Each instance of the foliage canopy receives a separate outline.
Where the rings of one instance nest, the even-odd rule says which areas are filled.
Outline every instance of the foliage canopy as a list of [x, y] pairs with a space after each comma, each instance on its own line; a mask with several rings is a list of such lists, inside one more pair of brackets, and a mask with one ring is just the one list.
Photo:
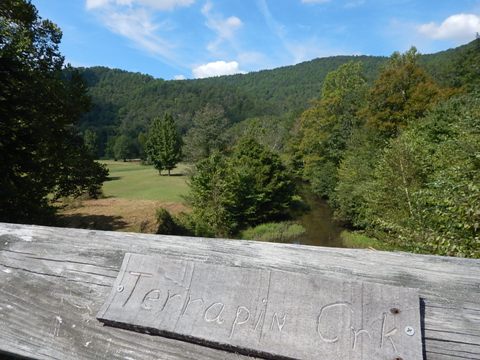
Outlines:
[[105, 168], [94, 162], [92, 157], [87, 151], [81, 137], [77, 136], [74, 124], [89, 107], [89, 99], [86, 94], [86, 88], [79, 75], [72, 70], [62, 73], [63, 58], [59, 51], [59, 45], [62, 34], [59, 28], [48, 20], [44, 20], [39, 17], [35, 8], [31, 3], [23, 0], [5, 0], [0, 3], [0, 125], [0, 215], [1, 221], [22, 222], [44, 222], [53, 212], [48, 196], [55, 198], [89, 192], [92, 196], [97, 194], [108, 172]]
[[191, 190], [188, 198], [193, 210], [192, 217], [196, 227], [195, 231], [196, 235], [217, 236], [228, 236], [236, 233], [241, 229], [269, 221], [280, 220], [287, 217], [292, 203], [295, 187], [293, 180], [277, 155], [250, 138], [246, 138], [239, 142], [229, 157], [216, 152], [196, 165], [196, 171], [191, 178], [190, 183]]
[[161, 170], [167, 170], [169, 175], [171, 170], [175, 168], [176, 164], [181, 160], [181, 139], [176, 127], [173, 117], [169, 114], [165, 114], [164, 119], [156, 118], [151, 125], [146, 143], [146, 148], [145, 150], [149, 161], [153, 163], [154, 167], [158, 170], [161, 175]]

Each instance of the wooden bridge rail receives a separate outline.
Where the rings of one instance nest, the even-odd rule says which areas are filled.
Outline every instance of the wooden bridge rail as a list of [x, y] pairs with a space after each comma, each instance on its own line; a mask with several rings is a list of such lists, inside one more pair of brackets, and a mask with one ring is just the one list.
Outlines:
[[476, 260], [363, 250], [326, 248], [232, 240], [196, 238], [82, 230], [0, 223], [0, 358], [5, 355], [41, 359], [243, 359], [248, 357], [190, 343], [103, 326], [94, 317], [106, 298], [115, 279], [125, 253], [163, 254], [172, 258], [205, 262], [323, 275], [344, 279], [419, 288], [421, 297], [424, 322], [423, 337], [425, 358], [435, 360], [458, 359], [480, 359], [480, 261]]

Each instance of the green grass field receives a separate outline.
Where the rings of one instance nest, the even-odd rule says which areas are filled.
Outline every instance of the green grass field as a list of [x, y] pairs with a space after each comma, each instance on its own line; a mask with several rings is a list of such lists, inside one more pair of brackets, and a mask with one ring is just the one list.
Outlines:
[[186, 182], [188, 169], [188, 165], [179, 164], [177, 168], [171, 171], [171, 176], [164, 175], [159, 176], [158, 171], [151, 166], [143, 165], [137, 162], [107, 161], [101, 161], [101, 163], [106, 164], [109, 170], [109, 180], [104, 183], [103, 190], [105, 196], [129, 199], [154, 200], [169, 202], [184, 202], [183, 196], [187, 194], [188, 190]]

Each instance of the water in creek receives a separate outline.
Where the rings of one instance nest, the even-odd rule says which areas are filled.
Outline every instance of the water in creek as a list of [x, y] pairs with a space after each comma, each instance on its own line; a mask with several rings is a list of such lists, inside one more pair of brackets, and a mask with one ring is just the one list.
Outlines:
[[338, 223], [334, 221], [332, 209], [329, 206], [326, 201], [316, 196], [307, 190], [302, 188], [302, 197], [305, 202], [310, 208], [307, 212], [300, 216], [297, 220], [306, 230], [306, 231], [303, 235], [296, 239], [295, 243], [306, 245], [334, 247], [344, 247], [340, 234], [343, 229]]

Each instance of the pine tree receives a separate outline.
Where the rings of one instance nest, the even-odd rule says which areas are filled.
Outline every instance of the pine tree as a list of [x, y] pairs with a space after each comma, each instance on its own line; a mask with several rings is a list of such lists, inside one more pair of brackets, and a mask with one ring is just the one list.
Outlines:
[[169, 176], [171, 170], [175, 168], [176, 164], [181, 160], [181, 139], [175, 124], [173, 117], [169, 114], [165, 114], [164, 118], [155, 118], [150, 128], [146, 148], [146, 152], [148, 157], [160, 174], [162, 170], [167, 170]]

